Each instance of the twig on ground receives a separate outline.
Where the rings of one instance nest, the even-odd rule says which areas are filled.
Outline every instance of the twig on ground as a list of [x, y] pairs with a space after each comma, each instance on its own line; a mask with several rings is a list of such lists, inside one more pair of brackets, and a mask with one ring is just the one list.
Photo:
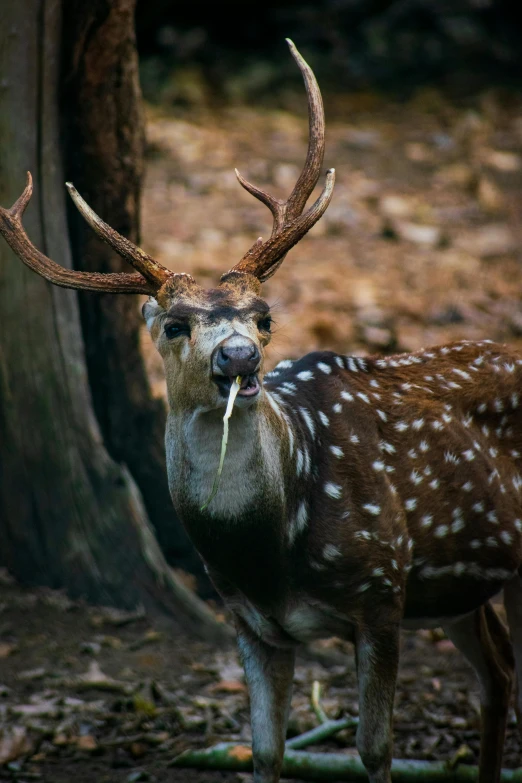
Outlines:
[[325, 712], [320, 703], [321, 693], [321, 685], [319, 681], [315, 680], [312, 685], [311, 700], [311, 705], [314, 712], [317, 718], [320, 723], [326, 723], [329, 719]]
[[84, 674], [73, 677], [60, 678], [54, 681], [53, 685], [71, 688], [79, 691], [94, 690], [100, 690], [130, 695], [137, 689], [137, 687], [125, 682], [109, 677], [102, 672], [97, 662], [93, 661], [89, 666], [88, 671]]
[[287, 741], [285, 745], [286, 749], [299, 750], [321, 742], [328, 738], [345, 729], [358, 726], [358, 719], [350, 717], [337, 720], [327, 720], [316, 727]]

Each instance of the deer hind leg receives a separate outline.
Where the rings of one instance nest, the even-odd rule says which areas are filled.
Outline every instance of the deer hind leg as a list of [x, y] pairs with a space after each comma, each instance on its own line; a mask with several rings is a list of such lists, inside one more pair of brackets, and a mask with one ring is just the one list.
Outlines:
[[506, 630], [490, 605], [486, 604], [459, 621], [443, 626], [447, 635], [468, 661], [474, 670], [479, 680], [482, 724], [479, 769], [479, 783], [499, 783], [504, 740], [508, 714], [514, 664], [511, 644]]
[[522, 736], [522, 581], [521, 576], [517, 574], [504, 585], [504, 602], [509, 629], [514, 652], [516, 676], [516, 684], [515, 707], [519, 732]]
[[291, 697], [295, 659], [294, 649], [272, 647], [255, 635], [246, 624], [239, 620], [236, 623], [238, 634], [238, 646], [244, 668], [250, 696], [254, 774], [254, 783], [279, 783], [283, 758], [287, 723]]

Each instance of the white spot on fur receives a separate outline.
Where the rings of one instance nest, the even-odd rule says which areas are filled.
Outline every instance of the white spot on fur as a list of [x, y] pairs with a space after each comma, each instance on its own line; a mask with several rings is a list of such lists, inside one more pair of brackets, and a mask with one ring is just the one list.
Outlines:
[[344, 455], [343, 449], [335, 445], [330, 445], [330, 450], [333, 455], [338, 458], [342, 458]]
[[289, 535], [289, 542], [293, 543], [298, 534], [302, 532], [306, 527], [308, 520], [308, 513], [306, 501], [302, 501], [299, 505], [296, 513], [294, 521], [290, 528]]
[[334, 560], [342, 556], [341, 550], [336, 546], [332, 544], [326, 544], [323, 550], [323, 558], [330, 561]]
[[342, 495], [342, 487], [339, 485], [332, 482], [329, 482], [324, 485], [324, 490], [327, 495], [334, 499], [339, 499]]
[[300, 372], [296, 376], [299, 380], [304, 381], [308, 381], [314, 378], [312, 371], [305, 370]]
[[315, 426], [312, 418], [308, 410], [303, 407], [299, 407], [299, 411], [305, 423], [309, 430], [312, 437], [315, 437]]
[[329, 374], [333, 371], [332, 370], [331, 366], [323, 362], [318, 362], [316, 366], [321, 371], [325, 374]]
[[321, 411], [318, 411], [318, 415], [320, 420], [324, 426], [328, 427], [329, 425], [329, 420], [325, 413]]
[[381, 511], [381, 507], [376, 504], [368, 503], [363, 505], [363, 509], [369, 513], [375, 516], [379, 515]]
[[363, 583], [357, 588], [356, 592], [358, 593], [362, 593], [369, 589], [371, 586], [372, 585], [368, 582], [364, 582], [366, 583]]
[[396, 452], [396, 448], [391, 444], [387, 442], [383, 441], [382, 441], [380, 445], [382, 449], [383, 450], [387, 452], [388, 454], [392, 454]]

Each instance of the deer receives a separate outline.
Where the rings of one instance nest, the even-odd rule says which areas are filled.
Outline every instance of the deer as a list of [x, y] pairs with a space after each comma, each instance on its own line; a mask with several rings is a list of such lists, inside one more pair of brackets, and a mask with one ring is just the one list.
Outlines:
[[[277, 199], [237, 174], [241, 186], [269, 208], [274, 220], [270, 238], [257, 240], [239, 262], [222, 276], [216, 288], [202, 289], [190, 274], [170, 271], [98, 217], [69, 182], [67, 186], [74, 203], [95, 233], [136, 269], [133, 273], [90, 273], [64, 268], [38, 251], [24, 231], [21, 219], [33, 192], [30, 173], [22, 195], [10, 209], [0, 208], [0, 232], [22, 262], [54, 285], [95, 292], [148, 295], [142, 314], [165, 367], [169, 411], [165, 437], [169, 485], [173, 504], [234, 620], [250, 696], [254, 783], [276, 783], [280, 780], [296, 653], [300, 644], [334, 635], [354, 643], [359, 691], [359, 719], [355, 742], [371, 783], [391, 783], [392, 723], [401, 629], [441, 627], [475, 670], [479, 682], [482, 726], [479, 783], [499, 782], [503, 746], [513, 681], [517, 681], [516, 714], [522, 726], [522, 474], [522, 356], [507, 346], [485, 340], [456, 342], [410, 353], [363, 357], [318, 350], [298, 359], [281, 361], [270, 373], [265, 371], [266, 349], [271, 339], [271, 313], [260, 286], [276, 272], [286, 255], [321, 217], [332, 199], [335, 171], [329, 168], [322, 193], [307, 210], [306, 204], [320, 177], [325, 145], [325, 118], [320, 90], [312, 70], [289, 40], [290, 51], [303, 77], [308, 98], [309, 138], [306, 162], [288, 200]], [[229, 445], [218, 491], [206, 506], [219, 456], [223, 412], [235, 378], [241, 380], [231, 419]], [[503, 589], [509, 633], [489, 600]]]

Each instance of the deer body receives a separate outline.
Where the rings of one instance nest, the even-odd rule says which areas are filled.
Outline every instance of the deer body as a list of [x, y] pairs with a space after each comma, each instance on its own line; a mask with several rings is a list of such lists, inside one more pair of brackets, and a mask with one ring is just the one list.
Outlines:
[[[381, 611], [397, 612], [412, 624], [465, 615], [489, 599], [522, 564], [522, 408], [517, 388], [521, 387], [522, 359], [505, 348], [485, 343], [461, 343], [388, 359], [348, 357], [324, 352], [310, 355], [266, 375], [264, 405], [234, 413], [221, 490], [205, 512], [199, 510], [210, 490], [218, 458], [221, 417], [204, 414], [192, 418], [184, 428], [168, 425], [167, 450], [172, 494], [176, 508], [215, 578], [227, 579], [261, 611], [269, 611], [280, 626], [292, 637], [284, 617], [304, 596], [356, 623], [363, 604], [377, 601]], [[484, 403], [484, 391], [493, 382], [496, 396]], [[294, 641], [305, 641], [298, 629]]]
[[[440, 625], [474, 668], [480, 684], [482, 731], [479, 783], [498, 783], [513, 674], [517, 679], [516, 712], [521, 724], [522, 632], [522, 357], [505, 347], [485, 342], [463, 342], [398, 356], [361, 358], [320, 351], [280, 365], [264, 376], [264, 352], [270, 340], [270, 307], [260, 296], [261, 284], [276, 271], [287, 253], [325, 212], [332, 195], [335, 172], [328, 170], [324, 190], [312, 207], [304, 208], [319, 178], [324, 150], [324, 117], [320, 92], [311, 70], [290, 43], [308, 93], [310, 137], [306, 164], [287, 202], [281, 202], [237, 175], [242, 186], [271, 209], [274, 220], [272, 234], [265, 243], [259, 239], [213, 290], [202, 289], [190, 275], [171, 272], [104, 223], [68, 184], [75, 205], [99, 236], [137, 269], [133, 274], [96, 274], [63, 269], [33, 246], [21, 223], [33, 190], [30, 175], [23, 194], [9, 210], [0, 208], [0, 232], [24, 263], [56, 285], [87, 290], [149, 294], [143, 317], [165, 364], [169, 409], [166, 438], [167, 463], [172, 499], [215, 584], [233, 614], [250, 694], [255, 783], [278, 783], [282, 764], [296, 645], [323, 636], [337, 635], [354, 642], [359, 686], [357, 745], [371, 783], [390, 783], [393, 702], [399, 655], [399, 628]], [[206, 505], [219, 461], [223, 414], [233, 381], [240, 376], [241, 383], [230, 422], [229, 446], [218, 492]], [[488, 602], [502, 587], [511, 638]]]

